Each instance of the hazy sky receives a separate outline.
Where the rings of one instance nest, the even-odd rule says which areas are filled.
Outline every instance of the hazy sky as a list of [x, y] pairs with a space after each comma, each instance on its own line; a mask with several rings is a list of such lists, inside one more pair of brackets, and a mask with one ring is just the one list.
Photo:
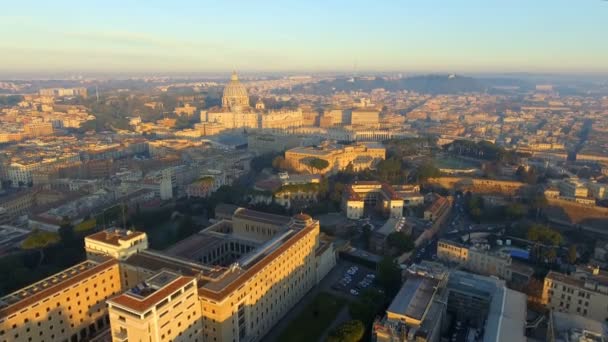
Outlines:
[[128, 0], [50, 1], [6, 0], [0, 8], [0, 72], [40, 71], [63, 72], [112, 71], [135, 72], [194, 72], [239, 70], [246, 71], [352, 71], [355, 66], [359, 70], [389, 71], [510, 72], [608, 72], [608, 1], [598, 0], [428, 0], [306, 1], [212, 0], [132, 1]]

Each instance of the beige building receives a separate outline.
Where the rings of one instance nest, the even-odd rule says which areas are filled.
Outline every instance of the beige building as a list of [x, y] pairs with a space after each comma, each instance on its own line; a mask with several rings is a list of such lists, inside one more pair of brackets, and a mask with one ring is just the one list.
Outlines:
[[107, 230], [86, 237], [85, 246], [89, 260], [0, 299], [0, 341], [83, 341], [95, 338], [101, 333], [109, 333], [114, 341], [259, 341], [316, 284], [335, 266], [335, 253], [332, 243], [319, 239], [319, 222], [302, 213], [291, 218], [233, 207], [224, 219], [162, 252], [147, 249], [147, 239], [144, 233], [119, 230]]
[[351, 125], [356, 126], [363, 126], [373, 128], [379, 128], [380, 124], [380, 111], [373, 109], [365, 109], [356, 109], [351, 112]]
[[[378, 161], [385, 159], [386, 151], [384, 147], [377, 143], [366, 142], [349, 145], [330, 144], [326, 143], [320, 146], [298, 147], [285, 151], [285, 159], [288, 165], [294, 170], [300, 172], [307, 172], [324, 174], [331, 173], [346, 169], [350, 163], [355, 171], [373, 168]], [[312, 170], [307, 162], [317, 158], [327, 161], [329, 164], [324, 170]]]
[[197, 297], [197, 283], [196, 278], [183, 276], [171, 271], [162, 271], [143, 282], [108, 301], [109, 318], [112, 323], [112, 340], [116, 342], [125, 341], [148, 341], [152, 342], [169, 341], [204, 341], [201, 335], [202, 325], [202, 308]]
[[8, 295], [0, 298], [0, 341], [6, 342], [21, 341], [63, 341], [75, 342], [80, 341], [88, 341], [102, 331], [107, 330], [109, 321], [106, 308], [105, 300], [122, 292], [121, 277], [118, 260], [106, 257], [95, 261], [88, 260]]
[[465, 269], [472, 272], [488, 276], [496, 276], [509, 282], [527, 283], [533, 273], [533, 269], [522, 264], [514, 263], [508, 251], [500, 248], [497, 250], [490, 250], [489, 245], [467, 246], [451, 241], [442, 239], [438, 242], [437, 249], [437, 256], [439, 260], [461, 265]]
[[400, 198], [391, 186], [387, 184], [375, 181], [359, 181], [347, 186], [344, 192], [344, 196], [342, 202], [343, 209], [349, 219], [359, 219], [363, 217], [365, 213], [365, 208], [373, 209], [386, 214], [391, 217], [398, 218], [403, 216], [404, 200]]
[[605, 322], [608, 318], [608, 273], [599, 269], [599, 267], [586, 266], [588, 267], [577, 267], [576, 271], [570, 275], [560, 273], [552, 271], [547, 274], [544, 283], [542, 299], [544, 304], [549, 308], [555, 311], [582, 316], [595, 320]]
[[[203, 332], [197, 334], [200, 341], [259, 341], [285, 313], [327, 273], [335, 263], [333, 247], [319, 241], [319, 224], [306, 215], [297, 215], [293, 218], [269, 214], [239, 208], [234, 211], [231, 220], [224, 220], [178, 243], [164, 252], [144, 251], [130, 257], [124, 261], [124, 272], [126, 284], [133, 286], [165, 270], [179, 271], [182, 275], [195, 278], [198, 291], [197, 304], [201, 312], [200, 320], [193, 320], [195, 313], [171, 320], [170, 326], [182, 323], [181, 328], [167, 328], [159, 333], [169, 339], [169, 329], [173, 337], [178, 330], [186, 341], [185, 332], [193, 324], [199, 324], [197, 329], [188, 330], [188, 335], [198, 329]], [[136, 324], [132, 327], [124, 321], [115, 323], [122, 329], [114, 329], [114, 315], [111, 315], [112, 332], [130, 340], [137, 340], [141, 333]], [[154, 303], [163, 301], [169, 294], [161, 285], [156, 291], [163, 291], [163, 296], [155, 296]], [[134, 313], [144, 320], [150, 306]], [[151, 310], [150, 314], [153, 319], [158, 314]], [[156, 325], [162, 325], [167, 323], [154, 320]], [[179, 313], [169, 310], [169, 314], [175, 316]]]
[[261, 124], [260, 128], [265, 129], [281, 129], [281, 130], [300, 127], [303, 126], [303, 118], [301, 110], [296, 110], [294, 111], [275, 111], [266, 113], [261, 115]]
[[94, 259], [101, 255], [109, 256], [118, 260], [123, 260], [138, 252], [148, 248], [148, 242], [146, 233], [127, 230], [113, 229], [109, 229], [85, 237], [85, 250], [89, 259]]

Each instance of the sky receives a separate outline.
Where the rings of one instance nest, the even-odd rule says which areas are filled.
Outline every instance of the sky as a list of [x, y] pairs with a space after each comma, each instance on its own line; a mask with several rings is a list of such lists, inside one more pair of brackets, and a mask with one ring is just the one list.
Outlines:
[[234, 70], [256, 72], [342, 72], [361, 71], [444, 72], [505, 72], [608, 73], [608, 1], [604, 0], [350, 0], [265, 1], [261, 0], [174, 0], [170, 1], [94, 0], [84, 1], [8, 0], [0, 7], [0, 72], [227, 72]]

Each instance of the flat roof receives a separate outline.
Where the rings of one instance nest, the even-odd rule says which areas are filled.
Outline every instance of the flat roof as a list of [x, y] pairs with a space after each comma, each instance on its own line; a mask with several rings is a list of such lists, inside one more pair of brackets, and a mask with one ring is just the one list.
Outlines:
[[119, 263], [114, 258], [102, 257], [102, 262], [98, 263], [88, 260], [73, 266], [53, 275], [10, 294], [0, 298], [0, 317], [3, 318], [30, 306], [81, 281], [85, 280]]
[[108, 229], [103, 231], [89, 235], [85, 238], [92, 240], [116, 246], [120, 246], [120, 241], [128, 241], [146, 234], [142, 232], [128, 230], [118, 229]]
[[286, 225], [291, 221], [291, 217], [261, 212], [244, 208], [240, 208], [236, 210], [233, 216], [233, 219], [239, 219], [250, 220], [259, 222], [278, 226], [282, 226]]
[[432, 302], [432, 298], [439, 283], [438, 279], [431, 278], [415, 275], [411, 275], [406, 281], [399, 291], [395, 298], [391, 303], [387, 311], [388, 312], [412, 318], [417, 320], [422, 321], [424, 314]]
[[196, 278], [185, 276], [181, 276], [171, 272], [164, 271], [141, 283], [137, 286], [109, 300], [109, 303], [133, 310], [141, 313], [147, 310], [195, 279]]

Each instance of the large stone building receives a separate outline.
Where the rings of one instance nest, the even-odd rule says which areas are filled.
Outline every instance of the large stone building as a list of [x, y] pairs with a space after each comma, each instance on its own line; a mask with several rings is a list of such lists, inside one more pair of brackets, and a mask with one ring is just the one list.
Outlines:
[[213, 135], [228, 130], [255, 130], [259, 129], [276, 130], [284, 130], [294, 128], [301, 127], [303, 123], [303, 115], [301, 110], [270, 111], [266, 112], [262, 101], [260, 99], [254, 109], [250, 105], [248, 93], [244, 85], [240, 82], [236, 73], [233, 73], [230, 81], [224, 89], [221, 108], [212, 108], [205, 111], [201, 111], [200, 116], [201, 123], [196, 128], [204, 135]]
[[98, 257], [97, 261], [87, 260], [52, 276], [0, 298], [0, 341], [10, 342], [15, 341], [67, 341], [72, 342], [87, 341], [101, 331], [107, 330], [109, 323], [105, 301], [111, 297], [122, 292], [121, 275], [118, 260], [108, 257]]
[[587, 266], [589, 267], [577, 267], [576, 271], [569, 275], [564, 274], [552, 271], [548, 273], [545, 278], [542, 298], [543, 302], [549, 308], [555, 311], [582, 316], [603, 322], [608, 320], [608, 273], [599, 269], [599, 267]]
[[394, 190], [389, 184], [373, 181], [358, 181], [346, 187], [342, 201], [342, 207], [349, 219], [359, 219], [363, 217], [366, 209], [373, 209], [388, 215], [390, 217], [398, 218], [403, 216], [404, 200]]
[[491, 250], [488, 245], [469, 246], [443, 239], [438, 242], [437, 249], [437, 256], [439, 260], [459, 265], [469, 271], [489, 276], [496, 276], [508, 282], [513, 282], [521, 284], [527, 284], [533, 274], [532, 268], [513, 261], [507, 246], [505, 249]]
[[481, 276], [461, 271], [450, 271], [434, 263], [426, 262], [420, 265], [415, 264], [408, 269], [409, 273], [408, 278], [388, 308], [384, 317], [375, 321], [373, 327], [373, 335], [376, 342], [438, 342], [443, 340], [442, 336], [448, 329], [449, 317], [465, 324], [462, 328], [472, 331], [478, 331], [477, 336], [473, 336], [475, 341], [526, 341], [525, 333], [526, 317], [526, 296], [522, 293], [508, 289], [504, 281], [489, 277]]
[[[291, 169], [300, 172], [321, 173], [319, 174], [334, 173], [346, 169], [350, 164], [355, 171], [373, 168], [379, 161], [385, 159], [386, 151], [379, 143], [358, 143], [351, 145], [345, 145], [326, 143], [320, 146], [298, 147], [285, 151], [285, 160]], [[328, 166], [321, 170], [311, 169], [309, 161], [315, 159], [321, 159], [328, 162]]]
[[110, 335], [113, 341], [258, 341], [316, 284], [335, 266], [335, 253], [331, 242], [319, 240], [319, 222], [304, 214], [288, 217], [263, 213], [241, 208], [232, 207], [219, 222], [161, 252], [148, 249], [146, 233], [110, 229], [86, 237], [85, 244], [88, 260], [75, 266], [0, 299], [0, 341], [85, 341], [101, 338], [100, 333]]

